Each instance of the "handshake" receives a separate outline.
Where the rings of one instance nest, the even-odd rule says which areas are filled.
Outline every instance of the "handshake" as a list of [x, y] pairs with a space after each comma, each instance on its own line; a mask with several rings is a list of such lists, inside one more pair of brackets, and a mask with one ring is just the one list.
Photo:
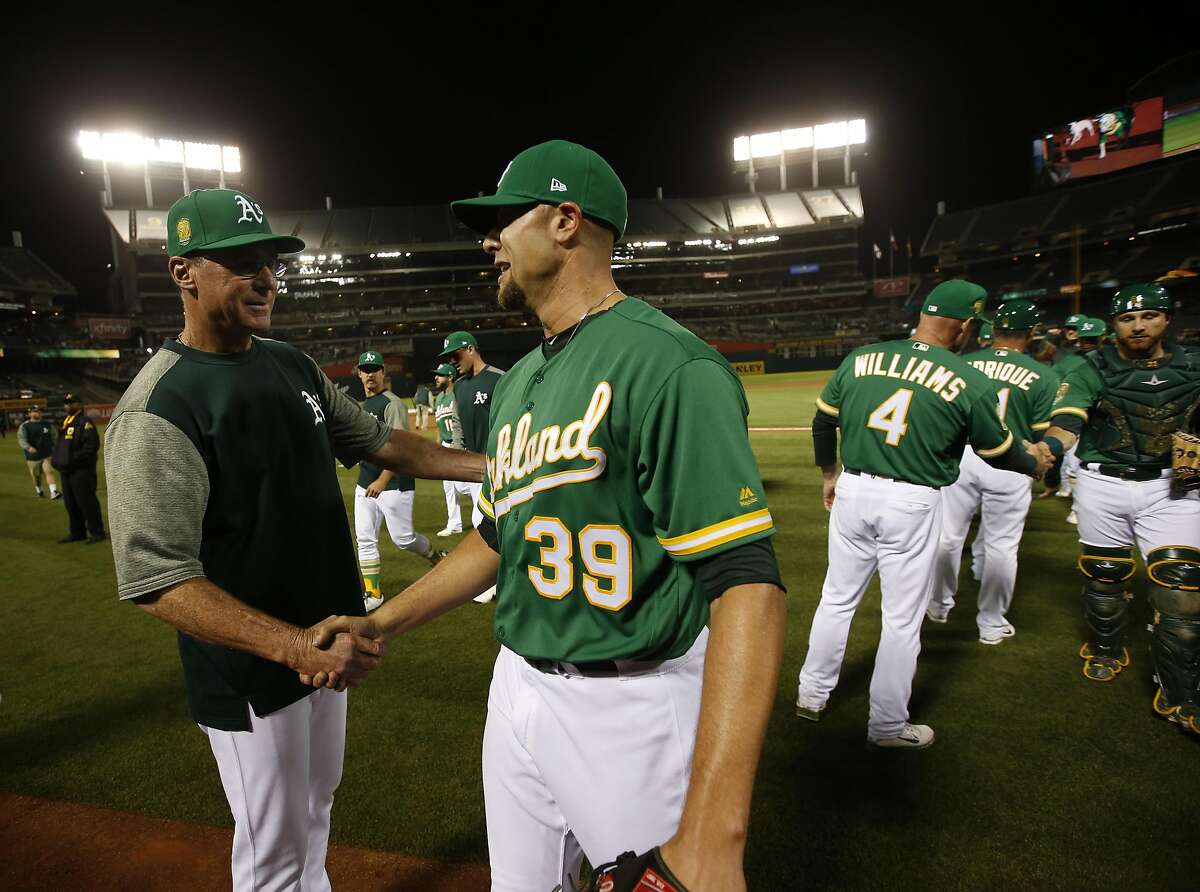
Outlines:
[[296, 671], [304, 684], [341, 691], [360, 685], [371, 671], [379, 667], [386, 653], [387, 647], [382, 631], [371, 617], [331, 616], [309, 628], [297, 630], [289, 644], [285, 664]]
[[1031, 443], [1027, 441], [1021, 441], [1026, 453], [1036, 462], [1036, 468], [1029, 476], [1040, 480], [1044, 475], [1054, 464], [1056, 460], [1049, 446], [1043, 442]]

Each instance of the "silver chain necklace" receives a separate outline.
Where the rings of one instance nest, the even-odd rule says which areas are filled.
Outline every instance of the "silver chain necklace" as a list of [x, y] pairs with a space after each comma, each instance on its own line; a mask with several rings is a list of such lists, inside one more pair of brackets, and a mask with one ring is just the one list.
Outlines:
[[[585, 310], [577, 322], [572, 328], [568, 337], [562, 349], [565, 350], [588, 315], [610, 297], [614, 294], [621, 292], [619, 288], [615, 288], [603, 296], [600, 300]], [[557, 334], [545, 340], [548, 345], [553, 346], [562, 333], [562, 331]]]

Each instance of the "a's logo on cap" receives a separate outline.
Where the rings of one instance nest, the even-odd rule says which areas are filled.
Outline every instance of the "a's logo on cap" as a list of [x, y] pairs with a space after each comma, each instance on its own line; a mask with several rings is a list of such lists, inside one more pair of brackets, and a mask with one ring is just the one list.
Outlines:
[[977, 313], [981, 312], [983, 308], [984, 302], [983, 300], [977, 300], [974, 305], [974, 312]]
[[568, 191], [567, 186], [556, 178], [551, 178], [550, 191], [555, 192], [564, 192]]
[[444, 341], [443, 345], [444, 349], [449, 347], [450, 345], [450, 339], [448, 336]]
[[239, 194], [234, 196], [235, 202], [241, 207], [242, 211], [241, 217], [236, 222], [245, 222], [262, 223], [263, 219], [263, 213], [260, 206], [242, 195]]
[[176, 226], [176, 233], [177, 239], [180, 245], [186, 245], [191, 239], [192, 233], [189, 219], [185, 217], [178, 219]]

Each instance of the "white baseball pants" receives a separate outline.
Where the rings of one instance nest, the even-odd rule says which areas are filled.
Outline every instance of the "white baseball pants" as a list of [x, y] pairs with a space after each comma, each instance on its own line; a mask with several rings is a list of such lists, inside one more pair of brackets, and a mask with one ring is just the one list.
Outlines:
[[1078, 534], [1081, 544], [1105, 547], [1129, 547], [1137, 544], [1143, 557], [1156, 548], [1167, 546], [1184, 546], [1200, 548], [1200, 493], [1192, 492], [1182, 498], [1173, 498], [1170, 493], [1170, 470], [1163, 471], [1164, 476], [1147, 481], [1131, 481], [1105, 476], [1084, 466], [1078, 472], [1074, 506], [1078, 519]]
[[1031, 500], [1031, 479], [1023, 474], [992, 468], [967, 446], [962, 457], [959, 477], [955, 484], [942, 490], [942, 526], [936, 565], [930, 588], [929, 606], [940, 612], [948, 612], [955, 604], [962, 551], [972, 518], [978, 508], [982, 511], [977, 539], [983, 541], [983, 559], [980, 564], [977, 624], [981, 636], [993, 637], [1007, 626], [1006, 615], [1013, 597], [1018, 566], [1018, 550]]
[[424, 556], [430, 552], [430, 544], [427, 538], [413, 529], [413, 508], [415, 496], [415, 491], [387, 490], [374, 499], [367, 497], [365, 487], [355, 486], [355, 529], [360, 566], [379, 565], [380, 559], [378, 544], [379, 529], [382, 521], [386, 521], [389, 535], [397, 547]]
[[619, 676], [599, 678], [541, 672], [505, 646], [499, 650], [489, 695], [483, 746], [483, 776], [492, 886], [494, 892], [529, 892], [577, 882], [582, 853], [595, 866], [629, 850], [641, 852], [667, 841], [677, 830], [688, 786], [699, 711], [708, 632], [704, 629], [687, 654], [649, 669], [631, 663]]
[[1077, 451], [1078, 443], [1074, 443], [1071, 448], [1064, 453], [1061, 471], [1063, 477], [1072, 481], [1077, 479], [1081, 464], [1077, 456]]
[[941, 526], [941, 495], [938, 489], [867, 475], [840, 474], [829, 525], [827, 575], [811, 629], [808, 652], [799, 677], [799, 697], [805, 704], [822, 707], [837, 684], [853, 616], [872, 575], [879, 570], [882, 595], [882, 630], [870, 688], [868, 736], [876, 739], [899, 736], [908, 720], [908, 705], [920, 647], [920, 634]]
[[235, 824], [232, 854], [233, 892], [271, 892], [287, 890], [326, 892], [331, 889], [325, 866], [332, 802], [342, 774], [347, 710], [346, 694], [320, 688], [296, 703], [262, 718], [251, 713], [251, 731], [228, 732], [201, 726], [210, 743]]
[[[462, 519], [459, 498], [461, 494], [472, 498], [473, 518], [478, 500], [478, 491], [481, 491], [481, 484], [476, 484], [479, 489], [474, 496], [470, 488], [472, 484], [466, 482], [445, 480], [443, 484], [447, 513], [447, 521], [446, 528], [454, 532], [462, 532]], [[444, 442], [440, 444], [446, 448], [452, 448], [451, 443]]]

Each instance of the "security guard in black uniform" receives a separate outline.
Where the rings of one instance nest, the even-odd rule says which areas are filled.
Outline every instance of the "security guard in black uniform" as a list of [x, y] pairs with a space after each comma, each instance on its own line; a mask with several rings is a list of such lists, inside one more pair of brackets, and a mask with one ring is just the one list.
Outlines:
[[66, 412], [52, 456], [52, 465], [62, 473], [62, 489], [70, 523], [69, 536], [59, 540], [60, 544], [88, 539], [89, 544], [105, 540], [105, 534], [97, 494], [97, 475], [96, 468], [100, 445], [98, 433], [94, 424], [84, 412], [82, 401], [69, 392], [64, 397]]

